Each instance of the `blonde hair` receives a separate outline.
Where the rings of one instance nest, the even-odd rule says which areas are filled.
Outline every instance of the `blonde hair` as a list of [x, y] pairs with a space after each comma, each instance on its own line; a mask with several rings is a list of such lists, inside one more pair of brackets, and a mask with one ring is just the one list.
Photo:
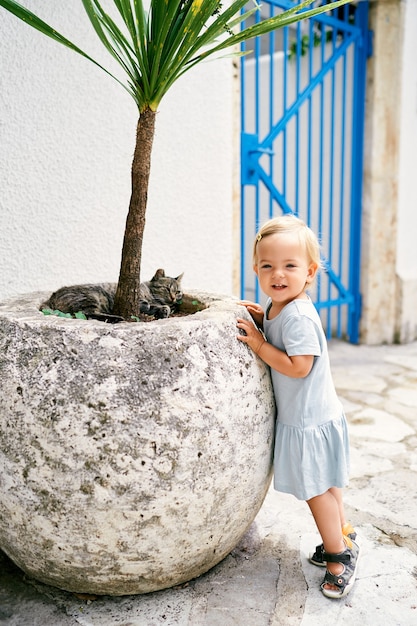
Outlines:
[[253, 264], [257, 266], [257, 249], [259, 241], [267, 236], [275, 234], [292, 233], [298, 234], [300, 243], [305, 249], [309, 263], [315, 263], [319, 269], [323, 267], [320, 254], [320, 244], [314, 232], [308, 227], [304, 221], [292, 214], [286, 214], [279, 217], [269, 220], [261, 227], [256, 236], [253, 249]]

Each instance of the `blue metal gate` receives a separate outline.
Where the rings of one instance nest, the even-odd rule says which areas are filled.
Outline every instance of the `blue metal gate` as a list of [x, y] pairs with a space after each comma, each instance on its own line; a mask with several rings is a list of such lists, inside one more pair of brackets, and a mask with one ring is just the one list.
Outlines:
[[[258, 302], [263, 299], [252, 269], [252, 242], [259, 225], [278, 214], [292, 212], [304, 219], [320, 237], [326, 271], [321, 273], [312, 296], [319, 311], [328, 337], [343, 337], [354, 343], [358, 342], [361, 305], [360, 286], [360, 257], [363, 151], [366, 61], [370, 53], [370, 38], [368, 28], [368, 0], [360, 0], [318, 17], [277, 31], [245, 45], [253, 53], [242, 58], [241, 215], [241, 296]], [[290, 0], [263, 0], [263, 9], [257, 14], [257, 20], [272, 16], [295, 5]]]

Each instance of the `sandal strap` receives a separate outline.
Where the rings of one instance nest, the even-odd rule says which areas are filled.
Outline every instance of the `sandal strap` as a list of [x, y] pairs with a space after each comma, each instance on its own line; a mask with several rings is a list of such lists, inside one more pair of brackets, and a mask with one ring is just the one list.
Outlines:
[[344, 551], [344, 552], [333, 554], [335, 553], [330, 553], [324, 552], [323, 555], [323, 560], [324, 560], [331, 563], [340, 563], [344, 565], [347, 565], [351, 563], [351, 555], [348, 551]]
[[345, 575], [344, 577], [345, 571], [338, 575], [335, 575], [330, 572], [327, 569], [321, 586], [323, 587], [326, 583], [333, 585], [341, 589], [343, 589], [346, 585], [348, 581], [347, 577]]
[[[332, 554], [324, 553], [323, 557], [328, 562], [336, 562], [342, 564], [343, 569], [342, 573], [334, 574], [327, 570], [321, 588], [324, 595], [331, 598], [340, 598], [346, 595], [351, 589], [354, 583], [356, 576], [356, 568], [359, 556], [359, 546], [353, 542], [352, 549], [346, 548], [344, 552], [337, 554]], [[337, 591], [326, 588], [326, 583], [336, 587]]]

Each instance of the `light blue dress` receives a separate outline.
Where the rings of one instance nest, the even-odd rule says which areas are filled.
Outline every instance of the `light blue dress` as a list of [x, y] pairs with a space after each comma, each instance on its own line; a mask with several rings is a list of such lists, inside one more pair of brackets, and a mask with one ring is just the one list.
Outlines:
[[305, 378], [292, 378], [279, 373], [271, 368], [271, 374], [277, 406], [277, 419], [274, 460], [274, 489], [292, 494], [302, 501], [324, 493], [331, 487], [343, 487], [348, 484], [349, 472], [349, 446], [347, 424], [341, 403], [337, 396], [331, 374], [326, 339], [319, 316], [311, 300], [297, 299], [285, 306], [278, 316], [271, 320], [266, 319], [272, 301], [268, 299], [264, 323], [264, 330], [267, 341], [291, 356], [302, 355], [314, 355], [314, 362], [311, 371]]

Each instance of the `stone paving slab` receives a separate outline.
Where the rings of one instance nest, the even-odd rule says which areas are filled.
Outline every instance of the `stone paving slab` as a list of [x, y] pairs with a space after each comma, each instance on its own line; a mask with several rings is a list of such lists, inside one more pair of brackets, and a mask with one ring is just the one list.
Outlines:
[[0, 626], [309, 626], [342, 624], [346, 626], [417, 626], [417, 342], [400, 346], [355, 346], [332, 340], [329, 346], [335, 382], [349, 420], [352, 454], [351, 483], [345, 494], [347, 513], [359, 532], [362, 551], [355, 588], [345, 599], [336, 600], [325, 599], [318, 588], [324, 571], [308, 563], [307, 556], [320, 540], [306, 504], [271, 488], [249, 534], [225, 560], [205, 575], [181, 587], [141, 596], [88, 598], [64, 592], [28, 579], [0, 552]]
[[410, 575], [417, 564], [416, 556], [404, 548], [397, 548], [395, 559], [392, 559], [392, 546], [380, 544], [380, 533], [370, 525], [356, 527], [360, 534], [362, 555], [358, 565], [358, 572], [354, 590], [345, 598], [335, 602], [323, 603], [323, 597], [319, 589], [322, 575], [311, 567], [306, 560], [314, 535], [303, 535], [300, 549], [303, 560], [303, 569], [309, 589], [303, 617], [301, 626], [333, 626], [338, 623], [347, 626], [357, 626], [361, 624], [417, 624], [417, 607], [414, 600], [416, 592], [415, 581]]

